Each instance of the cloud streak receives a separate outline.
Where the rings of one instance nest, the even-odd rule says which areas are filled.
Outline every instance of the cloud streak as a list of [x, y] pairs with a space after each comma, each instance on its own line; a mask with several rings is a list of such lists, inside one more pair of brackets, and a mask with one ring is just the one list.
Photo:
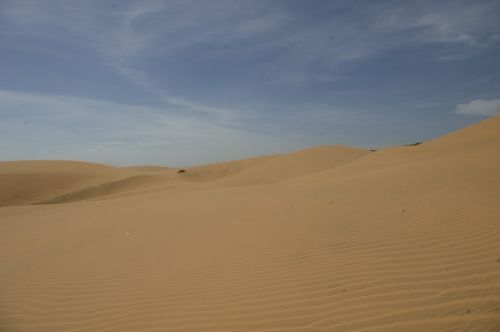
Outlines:
[[[268, 2], [258, 1], [243, 5], [225, 1], [214, 1], [204, 6], [195, 1], [164, 1], [120, 2], [112, 9], [103, 5], [96, 8], [75, 3], [46, 2], [42, 6], [40, 2], [11, 2], [10, 15], [17, 24], [33, 26], [56, 25], [70, 32], [79, 41], [98, 52], [111, 66], [128, 70], [142, 71], [144, 75], [150, 76], [140, 67], [140, 62], [156, 56], [169, 57], [197, 52], [203, 47], [203, 58], [226, 56], [224, 45], [237, 45], [237, 56], [250, 58], [263, 52], [280, 54], [282, 66], [294, 66], [304, 72], [312, 63], [320, 64], [332, 69], [346, 61], [360, 60], [404, 46], [432, 44], [441, 46], [435, 55], [436, 59], [449, 60], [467, 57], [473, 52], [497, 43], [500, 25], [492, 13], [500, 7], [491, 2], [473, 3], [467, 1], [430, 3], [426, 1], [407, 1], [403, 3], [365, 2], [357, 5], [341, 1], [322, 4], [334, 19], [318, 20], [314, 11], [299, 11], [289, 6], [272, 6]], [[163, 94], [172, 94], [165, 90]]]
[[[245, 155], [269, 153], [290, 149], [289, 137], [253, 132], [217, 126], [179, 113], [166, 112], [161, 108], [144, 105], [135, 105], [71, 96], [37, 94], [14, 91], [0, 90], [0, 135], [2, 159], [24, 159], [24, 150], [30, 150], [39, 145], [41, 153], [38, 157], [44, 159], [79, 159], [96, 160], [122, 165], [129, 163], [152, 163], [178, 166], [180, 162], [187, 164], [229, 159], [236, 154], [241, 155], [237, 147], [245, 144]], [[47, 147], [51, 151], [47, 155]], [[206, 155], [212, 155], [209, 160]]]
[[[186, 41], [172, 47], [158, 50], [158, 45], [162, 45], [160, 37], [165, 35], [170, 28], [181, 30], [185, 29], [188, 21], [174, 20], [173, 25], [159, 27], [156, 23], [152, 28], [143, 27], [144, 21], [165, 11], [178, 11], [178, 6], [156, 1], [127, 4], [122, 8], [110, 11], [108, 7], [104, 14], [96, 14], [96, 8], [82, 8], [78, 3], [62, 3], [49, 1], [47, 6], [38, 2], [27, 1], [21, 4], [13, 3], [8, 7], [9, 17], [17, 25], [28, 27], [30, 33], [55, 25], [71, 34], [66, 42], [73, 43], [75, 35], [84, 48], [91, 48], [100, 55], [103, 61], [121, 75], [146, 92], [156, 97], [158, 101], [192, 112], [207, 114], [221, 121], [228, 121], [230, 115], [236, 118], [238, 111], [218, 107], [174, 95], [159, 86], [146, 72], [134, 64], [137, 60], [158, 52], [163, 54], [187, 47], [194, 41]], [[250, 26], [245, 29], [250, 33], [255, 27]]]
[[[187, 163], [244, 156], [249, 154], [301, 148], [311, 144], [337, 143], [376, 146], [432, 137], [472, 122], [474, 117], [461, 117], [456, 114], [489, 114], [498, 95], [498, 55], [500, 36], [500, 22], [495, 15], [500, 9], [498, 1], [433, 1], [429, 0], [385, 1], [277, 1], [261, 0], [235, 3], [229, 0], [199, 1], [82, 1], [64, 2], [53, 0], [0, 1], [0, 50], [2, 54], [0, 76], [2, 135], [11, 143], [0, 146], [12, 158], [23, 158], [37, 137], [47, 142], [54, 156], [68, 157], [71, 150], [87, 151], [81, 158], [115, 162], [137, 161], [171, 163], [175, 156]], [[455, 108], [464, 99], [474, 101]], [[201, 150], [218, 152], [201, 156]], [[424, 125], [430, 121], [435, 124], [432, 128]], [[24, 138], [18, 134], [29, 129]]]
[[493, 99], [489, 100], [480, 99], [474, 100], [469, 102], [460, 104], [456, 106], [455, 111], [458, 114], [474, 116], [491, 116], [500, 113], [500, 99]]

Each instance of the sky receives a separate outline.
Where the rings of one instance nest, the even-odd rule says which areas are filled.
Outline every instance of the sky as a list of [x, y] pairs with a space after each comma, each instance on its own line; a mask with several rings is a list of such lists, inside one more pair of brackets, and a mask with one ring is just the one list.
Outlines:
[[424, 141], [479, 121], [500, 111], [500, 1], [352, 0], [302, 0], [124, 1], [0, 0], [0, 160], [43, 159], [83, 160], [120, 166], [146, 164], [185, 166], [273, 153], [284, 153], [315, 145], [336, 144], [373, 148]]

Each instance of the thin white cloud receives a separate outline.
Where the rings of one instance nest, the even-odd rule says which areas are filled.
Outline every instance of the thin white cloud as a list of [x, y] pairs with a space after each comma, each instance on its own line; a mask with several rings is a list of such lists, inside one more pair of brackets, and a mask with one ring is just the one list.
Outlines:
[[273, 134], [224, 127], [181, 113], [170, 112], [162, 108], [145, 105], [129, 104], [73, 96], [38, 94], [24, 92], [0, 90], [0, 156], [1, 160], [24, 159], [82, 159], [122, 165], [142, 163], [152, 163], [168, 165], [194, 164], [288, 150], [293, 146], [291, 137], [279, 131]]
[[[193, 17], [185, 6], [181, 4], [147, 1], [129, 4], [119, 3], [113, 11], [108, 8], [102, 9], [104, 14], [96, 12], [99, 8], [81, 6], [75, 3], [67, 3], [49, 2], [46, 6], [33, 0], [20, 3], [14, 2], [7, 4], [4, 16], [9, 18], [14, 25], [22, 27], [21, 34], [34, 34], [43, 33], [44, 29], [51, 26], [58, 26], [77, 38], [66, 38], [59, 36], [69, 43], [79, 42], [81, 47], [92, 49], [100, 55], [105, 63], [114, 69], [121, 75], [140, 88], [156, 97], [158, 101], [197, 113], [208, 114], [222, 122], [227, 122], [238, 116], [239, 111], [235, 109], [223, 108], [208, 104], [181, 96], [175, 96], [168, 91], [160, 87], [147, 73], [136, 65], [137, 60], [146, 58], [152, 54], [165, 54], [189, 47], [210, 35], [216, 35], [220, 37], [222, 30], [226, 34], [231, 33], [224, 28], [217, 26], [200, 30], [195, 34], [191, 33], [179, 38], [183, 30], [199, 28], [201, 16], [197, 18]], [[179, 15], [171, 20], [156, 20], [154, 26], [147, 28], [141, 27], [151, 16], [166, 12], [177, 13], [184, 8], [184, 15]], [[259, 32], [255, 24], [241, 27], [242, 33], [249, 34]], [[262, 24], [266, 30], [270, 23], [266, 21]], [[164, 38], [170, 39], [168, 43], [163, 42]]]
[[[283, 122], [301, 124], [296, 115], [298, 107], [309, 110], [300, 119], [310, 123], [310, 132], [319, 137], [316, 129], [330, 118], [332, 122], [351, 117], [347, 111], [339, 115], [326, 107], [325, 115], [305, 102], [299, 106], [280, 101], [270, 96], [277, 84], [328, 83], [344, 79], [340, 76], [344, 63], [368, 59], [392, 51], [421, 50], [423, 55], [446, 61], [467, 58], [493, 45], [498, 45], [500, 24], [495, 14], [499, 6], [493, 1], [372, 1], [361, 4], [345, 1], [323, 3], [321, 12], [314, 6], [295, 7], [287, 2], [257, 1], [237, 2], [228, 0], [200, 1], [117, 1], [114, 7], [100, 1], [74, 2], [25, 0], [21, 1], [0, 1], [0, 36], [3, 47], [32, 48], [33, 52], [65, 52], [68, 60], [78, 51], [90, 56], [89, 64], [104, 63], [150, 96], [155, 107], [64, 96], [25, 94], [3, 95], [4, 102], [11, 102], [15, 113], [33, 116], [38, 113], [49, 115], [38, 119], [40, 137], [50, 132], [47, 128], [62, 130], [46, 120], [65, 121], [62, 126], [80, 130], [73, 124], [84, 121], [99, 138], [98, 149], [120, 146], [128, 153], [133, 146], [148, 147], [148, 152], [165, 145], [207, 140], [218, 136], [217, 148], [234, 149], [221, 137], [226, 132], [234, 147], [245, 138], [256, 141], [249, 150], [274, 143], [251, 133], [250, 127], [261, 129], [268, 124], [283, 128]], [[271, 83], [269, 94], [241, 89], [242, 98], [217, 95], [221, 86], [233, 84], [216, 77], [198, 73], [195, 69], [226, 59], [233, 66], [246, 66], [244, 73], [255, 71], [255, 75], [242, 76], [236, 84], [250, 88], [264, 82]], [[187, 69], [182, 85], [193, 91], [180, 91], [174, 79], [165, 75], [170, 72], [180, 73], [168, 67], [180, 64], [183, 69], [187, 63], [194, 63], [193, 70]], [[281, 144], [290, 137], [281, 132], [277, 142]], [[47, 40], [60, 47], [41, 47]], [[6, 124], [9, 120], [3, 122], [3, 129], [10, 130]], [[71, 131], [61, 133], [71, 138]], [[85, 138], [91, 142], [94, 136], [90, 135]], [[127, 160], [123, 155], [115, 160]], [[253, 121], [267, 117], [267, 121]], [[213, 82], [220, 85], [212, 89]], [[230, 128], [246, 127], [240, 130]]]
[[193, 112], [213, 116], [216, 121], [221, 124], [233, 124], [241, 113], [239, 110], [213, 106], [189, 100], [185, 98], [172, 95], [165, 90], [157, 87], [151, 78], [147, 76], [145, 72], [130, 67], [130, 66], [114, 63], [112, 65], [115, 70], [135, 84], [137, 86], [142, 88], [157, 98], [160, 102], [183, 109], [186, 109]]
[[334, 59], [343, 60], [351, 60], [362, 59], [378, 53], [411, 45], [425, 45], [430, 43], [446, 48], [453, 48], [459, 45], [464, 48], [455, 57], [468, 55], [469, 48], [477, 48], [493, 41], [486, 38], [500, 27], [497, 19], [490, 14], [493, 8], [487, 4], [472, 2], [442, 2], [431, 5], [416, 1], [406, 1], [398, 3], [375, 2], [365, 7], [366, 12], [361, 12], [357, 24], [335, 21], [331, 24]]
[[489, 116], [494, 115], [500, 112], [500, 99], [494, 99], [486, 100], [482, 99], [478, 99], [469, 102], [460, 104], [455, 107], [455, 113], [459, 114], [475, 116]]
[[[38, 31], [32, 28], [43, 24], [60, 26], [78, 38], [67, 38], [68, 43], [80, 42], [95, 50], [111, 65], [137, 71], [143, 70], [136, 64], [146, 60], [151, 56], [168, 56], [188, 53], [200, 46], [212, 46], [204, 48], [203, 58], [207, 59], [213, 56], [225, 56], [224, 45], [238, 43], [238, 50], [231, 49], [233, 56], [252, 58], [262, 52], [278, 53], [282, 55], [279, 66], [283, 67], [284, 75], [289, 76], [288, 68], [296, 68], [297, 75], [315, 77], [318, 73], [308, 73], [310, 63], [321, 63], [327, 68], [333, 68], [344, 62], [362, 59], [387, 51], [411, 45], [440, 44], [443, 48], [436, 50], [435, 59], [448, 60], [462, 59], [472, 55], [473, 51], [498, 43], [493, 36], [497, 35], [500, 24], [494, 13], [498, 6], [489, 2], [447, 1], [431, 4], [421, 1], [387, 2], [368, 2], [362, 6], [330, 3], [324, 9], [335, 13], [336, 8], [347, 15], [334, 15], [332, 20], [319, 20], [315, 17], [307, 17], [308, 13], [291, 10], [285, 5], [280, 6], [258, 1], [242, 4], [223, 0], [206, 2], [205, 1], [164, 1], [117, 2], [113, 10], [98, 2], [85, 7], [79, 3], [46, 1], [42, 4], [36, 1], [8, 2], [5, 9], [6, 15], [17, 25], [28, 24], [31, 31]], [[288, 81], [282, 78], [279, 67], [270, 79], [274, 82]], [[145, 84], [151, 89], [159, 89], [157, 84], [151, 80]], [[204, 101], [194, 100], [191, 104], [202, 105]], [[168, 90], [162, 93], [172, 95]], [[206, 105], [209, 110], [214, 105]]]

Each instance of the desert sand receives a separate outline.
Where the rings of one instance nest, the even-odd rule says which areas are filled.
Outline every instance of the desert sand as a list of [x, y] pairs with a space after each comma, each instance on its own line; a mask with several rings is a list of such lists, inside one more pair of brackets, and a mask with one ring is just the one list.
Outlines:
[[0, 162], [0, 331], [430, 331], [500, 331], [500, 115], [463, 129], [416, 146], [389, 147], [375, 152], [343, 146], [321, 146], [289, 154], [268, 156], [185, 168], [183, 174], [174, 168], [146, 166], [121, 168], [82, 162], [56, 161], [24, 161]]

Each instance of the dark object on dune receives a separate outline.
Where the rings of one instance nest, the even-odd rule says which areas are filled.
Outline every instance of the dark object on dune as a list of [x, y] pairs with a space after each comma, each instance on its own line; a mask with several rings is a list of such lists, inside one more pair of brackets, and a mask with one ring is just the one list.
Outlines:
[[182, 169], [181, 169], [177, 171], [177, 174], [186, 173], [186, 170]]
[[378, 150], [375, 149], [371, 149], [368, 151], [372, 152], [376, 152]]
[[416, 146], [422, 144], [422, 142], [414, 142], [416, 143], [409, 144], [405, 144], [405, 146]]

